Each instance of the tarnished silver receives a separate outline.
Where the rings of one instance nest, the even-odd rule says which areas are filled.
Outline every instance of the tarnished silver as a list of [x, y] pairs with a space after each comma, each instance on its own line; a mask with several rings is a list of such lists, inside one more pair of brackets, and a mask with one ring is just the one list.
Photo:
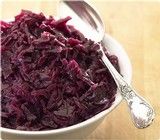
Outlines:
[[[117, 85], [118, 89], [122, 96], [127, 102], [128, 106], [129, 107], [133, 122], [137, 128], [144, 128], [150, 125], [153, 120], [155, 116], [154, 110], [150, 104], [144, 99], [136, 93], [133, 89], [124, 79], [117, 71], [110, 62], [106, 56], [103, 50], [102, 46], [101, 45], [100, 50], [102, 53], [102, 60], [110, 72], [114, 79]], [[89, 4], [84, 1], [72, 1], [66, 0], [68, 1], [61, 0], [61, 2], [60, 4], [64, 3], [72, 9], [79, 17], [90, 25], [91, 25], [94, 31], [93, 34], [94, 36], [98, 35], [97, 38], [101, 40], [102, 40], [105, 32], [103, 24], [103, 22], [100, 17], [97, 13]], [[101, 31], [100, 32], [96, 29], [101, 29]], [[94, 34], [95, 31], [97, 31], [97, 34]]]

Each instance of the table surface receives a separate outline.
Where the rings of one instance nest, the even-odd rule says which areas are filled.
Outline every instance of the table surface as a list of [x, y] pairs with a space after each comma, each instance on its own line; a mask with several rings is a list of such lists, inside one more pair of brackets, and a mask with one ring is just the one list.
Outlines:
[[[145, 129], [139, 129], [135, 128], [132, 122], [127, 109], [126, 103], [122, 102], [113, 112], [108, 115], [100, 126], [87, 138], [85, 140], [101, 139], [110, 140], [160, 140], [160, 87], [159, 89], [160, 83], [160, 23], [160, 2], [150, 2], [140, 1], [136, 2], [135, 0], [131, 2], [127, 0], [121, 2], [104, 0], [98, 1], [95, 0], [90, 2], [96, 7], [103, 19], [106, 27], [106, 31], [123, 45], [130, 58], [132, 65], [133, 69], [133, 73], [132, 84], [138, 92], [148, 100], [153, 106], [156, 112], [156, 117], [152, 125]], [[44, 1], [44, 0], [35, 1], [33, 6], [33, 1], [21, 0], [14, 1], [8, 0], [4, 0], [0, 6], [2, 9], [1, 19], [12, 18], [23, 9], [29, 9], [35, 11], [35, 12], [40, 11], [44, 12], [47, 15], [56, 15], [56, 4], [57, 2], [49, 0]]]

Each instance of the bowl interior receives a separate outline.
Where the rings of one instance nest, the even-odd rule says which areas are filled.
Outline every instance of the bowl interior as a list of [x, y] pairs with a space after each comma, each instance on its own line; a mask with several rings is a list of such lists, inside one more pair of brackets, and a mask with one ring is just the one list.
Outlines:
[[[14, 130], [6, 128], [2, 128], [0, 129], [4, 132], [15, 134], [26, 135], [42, 135], [53, 134], [57, 134], [66, 132], [74, 130], [76, 130], [79, 128], [84, 127], [104, 117], [105, 116], [115, 108], [122, 100], [122, 98], [118, 90], [115, 99], [115, 100], [110, 108], [101, 112], [100, 113], [85, 121], [78, 124], [73, 125], [65, 128], [55, 129], [55, 130], [37, 131], [28, 131]], [[122, 46], [114, 39], [110, 36], [111, 35], [106, 34], [103, 40], [103, 46], [107, 48], [109, 52], [110, 52], [118, 57], [119, 61], [120, 69], [121, 73], [126, 81], [129, 83], [131, 82], [132, 72], [131, 68], [131, 64], [127, 55]]]

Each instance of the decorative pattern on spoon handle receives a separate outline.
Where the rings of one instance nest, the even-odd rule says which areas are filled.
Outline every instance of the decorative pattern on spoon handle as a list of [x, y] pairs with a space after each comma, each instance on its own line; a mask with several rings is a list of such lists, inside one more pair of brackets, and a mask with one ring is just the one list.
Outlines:
[[102, 59], [104, 63], [107, 67], [114, 79], [119, 89], [121, 94], [127, 102], [131, 113], [132, 118], [134, 123], [137, 128], [144, 128], [150, 125], [155, 116], [154, 111], [151, 105], [144, 99], [137, 94], [132, 88], [123, 78], [117, 71], [113, 66], [105, 55], [104, 51], [103, 50], [101, 46], [100, 49], [102, 53]]
[[122, 83], [124, 84], [119, 84], [119, 88], [122, 95], [124, 97], [128, 104], [130, 109], [131, 115], [133, 119], [133, 121], [136, 127], [140, 128], [144, 128], [150, 125], [150, 124], [153, 120], [155, 115], [154, 112], [153, 108], [141, 97], [136, 94], [134, 90], [132, 90], [132, 88], [127, 84], [126, 84]]

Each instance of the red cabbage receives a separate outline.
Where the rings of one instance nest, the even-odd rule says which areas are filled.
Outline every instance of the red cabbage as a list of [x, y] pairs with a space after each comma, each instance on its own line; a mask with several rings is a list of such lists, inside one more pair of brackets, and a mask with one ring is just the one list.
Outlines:
[[[65, 24], [72, 18], [68, 17], [56, 21], [53, 17], [46, 18], [42, 13], [36, 14], [26, 10], [22, 10], [20, 14], [15, 17], [15, 21], [8, 22], [1, 21], [1, 53], [2, 57], [1, 62], [1, 68], [2, 72], [1, 77], [1, 82], [2, 86], [1, 93], [1, 117], [2, 127], [23, 130], [47, 130], [60, 128], [70, 126], [78, 123], [90, 118], [100, 112], [110, 107], [115, 99], [115, 96], [117, 88], [115, 83], [107, 68], [105, 66], [101, 60], [101, 55], [99, 52], [99, 44], [87, 38], [72, 26]], [[118, 61], [117, 56], [111, 55], [105, 50], [107, 56], [116, 69], [119, 70]]]

